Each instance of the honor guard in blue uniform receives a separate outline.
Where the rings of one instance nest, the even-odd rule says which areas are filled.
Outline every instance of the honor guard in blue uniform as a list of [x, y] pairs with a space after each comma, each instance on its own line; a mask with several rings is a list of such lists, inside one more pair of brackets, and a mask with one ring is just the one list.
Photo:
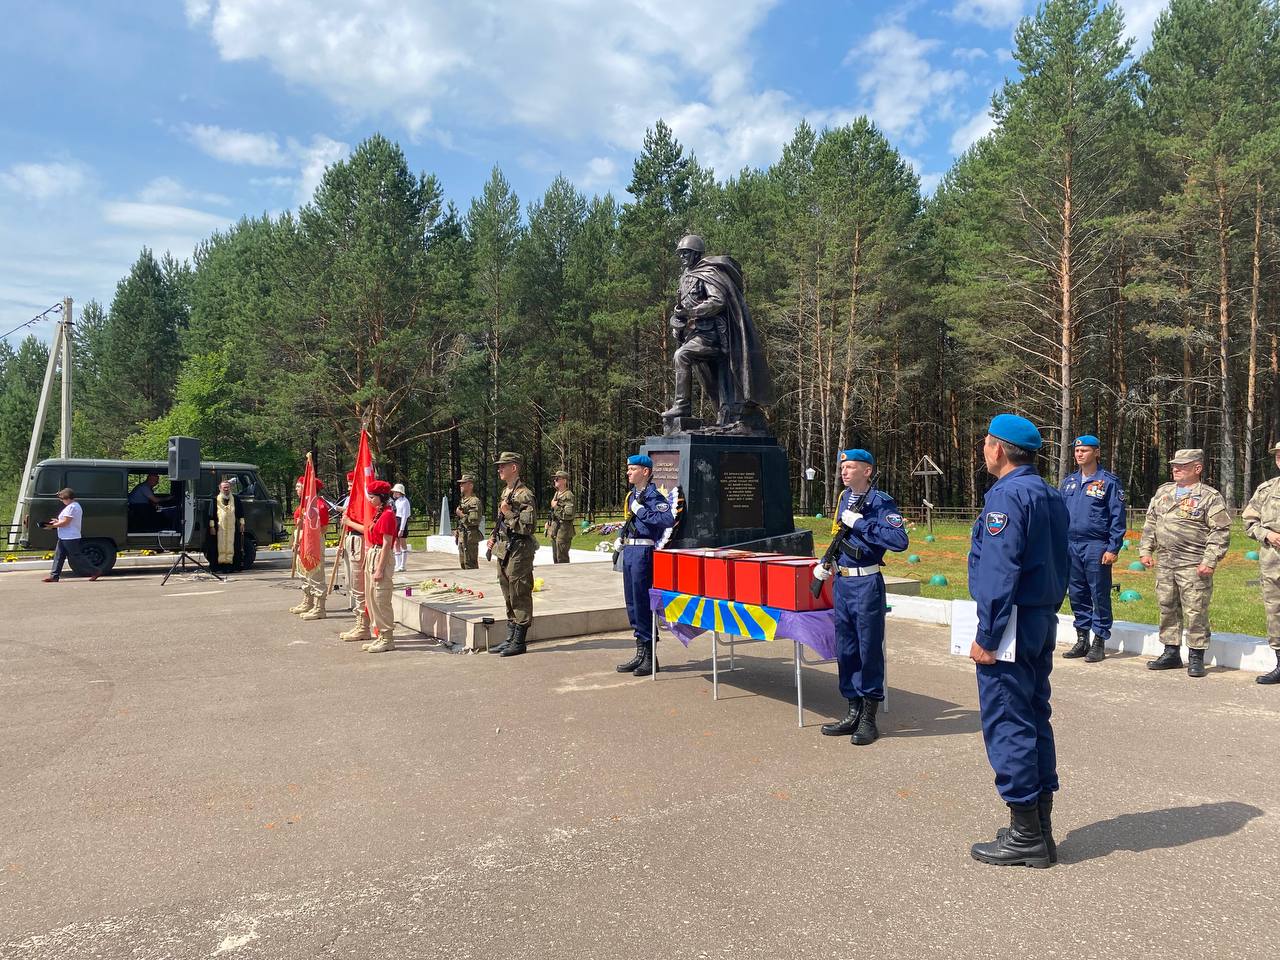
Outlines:
[[[983, 447], [986, 470], [997, 479], [984, 498], [983, 510], [973, 525], [968, 567], [970, 593], [977, 605], [978, 629], [969, 654], [976, 665], [983, 738], [999, 792], [1011, 811], [1010, 827], [998, 832], [995, 841], [971, 846], [972, 857], [988, 864], [1046, 867], [1057, 860], [1051, 825], [1053, 793], [1059, 788], [1054, 737], [1050, 721], [1050, 677], [1057, 627], [1057, 613], [1066, 592], [1068, 573], [1068, 511], [1059, 492], [1040, 477], [1033, 464], [1043, 439], [1035, 426], [1023, 417], [1003, 413], [992, 420]], [[1012, 662], [998, 660], [995, 654], [1011, 618], [1015, 618], [1016, 651]]]
[[653, 584], [653, 555], [656, 544], [675, 523], [675, 514], [668, 500], [651, 481], [653, 465], [649, 456], [641, 454], [630, 456], [627, 462], [627, 478], [630, 485], [625, 508], [626, 520], [620, 547], [625, 600], [629, 619], [636, 641], [636, 651], [632, 659], [616, 667], [618, 672], [629, 672], [640, 678], [654, 674], [653, 646], [655, 639], [653, 617], [649, 601], [649, 592]]
[[1126, 530], [1126, 509], [1124, 489], [1118, 477], [1099, 465], [1100, 442], [1096, 436], [1085, 434], [1074, 440], [1074, 457], [1079, 470], [1062, 481], [1059, 488], [1069, 512], [1068, 540], [1070, 563], [1068, 588], [1077, 640], [1070, 650], [1063, 653], [1064, 658], [1083, 658], [1090, 663], [1105, 660], [1105, 644], [1112, 631], [1112, 569], [1123, 543]]
[[880, 569], [885, 551], [901, 552], [908, 547], [908, 535], [896, 502], [887, 494], [872, 487], [875, 458], [865, 449], [850, 449], [841, 454], [840, 473], [846, 489], [842, 492], [837, 513], [842, 530], [849, 529], [832, 569], [819, 565], [813, 575], [821, 581], [836, 576], [833, 593], [839, 688], [848, 701], [848, 714], [841, 720], [822, 726], [822, 734], [830, 736], [850, 735], [854, 745], [872, 744], [879, 736], [875, 720], [879, 705], [885, 700], [885, 585]]

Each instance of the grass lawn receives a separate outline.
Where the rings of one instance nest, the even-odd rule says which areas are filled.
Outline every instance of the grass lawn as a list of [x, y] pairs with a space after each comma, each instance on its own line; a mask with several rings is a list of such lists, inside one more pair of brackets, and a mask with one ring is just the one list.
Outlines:
[[[935, 542], [925, 542], [927, 531], [923, 524], [910, 524], [911, 545], [904, 554], [886, 554], [886, 572], [892, 575], [920, 579], [922, 596], [949, 599], [968, 599], [967, 578], [967, 558], [971, 525], [952, 522], [936, 522], [934, 526]], [[1230, 549], [1214, 575], [1214, 593], [1210, 616], [1211, 625], [1214, 630], [1266, 636], [1265, 615], [1257, 582], [1259, 574], [1257, 561], [1246, 559], [1246, 552], [1257, 548], [1257, 543], [1245, 536], [1238, 521], [1233, 527]], [[1128, 538], [1129, 546], [1122, 550], [1115, 566], [1112, 582], [1122, 590], [1133, 589], [1141, 595], [1140, 601], [1122, 602], [1113, 594], [1113, 612], [1116, 619], [1155, 624], [1158, 618], [1155, 596], [1155, 571], [1129, 571], [1128, 565], [1137, 560], [1137, 547], [1140, 531], [1130, 530]], [[797, 518], [797, 525], [813, 530], [820, 553], [830, 541], [830, 520]], [[948, 586], [929, 586], [928, 579], [938, 572], [948, 579]], [[919, 562], [911, 565], [907, 558], [912, 554], [919, 555]], [[1064, 603], [1062, 612], [1069, 613], [1069, 604]]]

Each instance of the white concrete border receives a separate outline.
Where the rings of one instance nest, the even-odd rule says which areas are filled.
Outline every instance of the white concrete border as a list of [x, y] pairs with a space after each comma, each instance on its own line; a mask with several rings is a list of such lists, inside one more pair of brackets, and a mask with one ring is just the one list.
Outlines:
[[[446, 553], [456, 557], [457, 548], [452, 536], [429, 535], [426, 539], [426, 547], [427, 551]], [[593, 550], [585, 550], [569, 549], [570, 563], [588, 563], [611, 562], [612, 558], [610, 554]], [[534, 566], [553, 564], [553, 554], [551, 548], [546, 546], [539, 546], [534, 559]], [[483, 542], [481, 548], [481, 558], [483, 561]]]

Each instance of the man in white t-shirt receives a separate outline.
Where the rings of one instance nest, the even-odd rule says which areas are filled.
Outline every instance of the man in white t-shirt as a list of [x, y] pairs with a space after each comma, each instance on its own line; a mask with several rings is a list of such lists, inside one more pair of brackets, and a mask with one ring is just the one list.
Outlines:
[[70, 561], [74, 572], [89, 572], [89, 580], [96, 581], [102, 573], [86, 561], [81, 549], [83, 511], [81, 505], [76, 502], [72, 488], [64, 488], [56, 494], [64, 506], [57, 518], [48, 522], [47, 526], [57, 530], [58, 537], [50, 575], [44, 578], [44, 582], [58, 582], [65, 562]]
[[398, 483], [392, 487], [393, 506], [397, 522], [397, 537], [394, 550], [394, 572], [405, 570], [408, 549], [407, 540], [408, 527], [411, 514], [411, 505], [406, 495], [404, 485]]

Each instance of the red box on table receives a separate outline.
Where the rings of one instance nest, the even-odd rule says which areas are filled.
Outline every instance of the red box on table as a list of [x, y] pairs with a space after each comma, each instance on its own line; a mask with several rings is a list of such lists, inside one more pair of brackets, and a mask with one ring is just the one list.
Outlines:
[[775, 560], [766, 565], [766, 605], [786, 610], [805, 611], [831, 609], [833, 605], [832, 579], [825, 581], [819, 597], [813, 597], [811, 590], [814, 568], [818, 562], [815, 558], [787, 558]]
[[653, 587], [661, 590], [676, 591], [676, 558], [678, 551], [658, 549], [654, 551], [654, 564]]
[[696, 595], [702, 595], [704, 585], [703, 574], [703, 567], [705, 556], [716, 551], [709, 548], [694, 548], [690, 549], [654, 550], [654, 588]]
[[704, 580], [704, 595], [713, 598], [727, 600], [735, 599], [734, 561], [754, 557], [767, 557], [772, 555], [743, 550], [723, 549], [709, 553], [705, 556], [703, 568]]

